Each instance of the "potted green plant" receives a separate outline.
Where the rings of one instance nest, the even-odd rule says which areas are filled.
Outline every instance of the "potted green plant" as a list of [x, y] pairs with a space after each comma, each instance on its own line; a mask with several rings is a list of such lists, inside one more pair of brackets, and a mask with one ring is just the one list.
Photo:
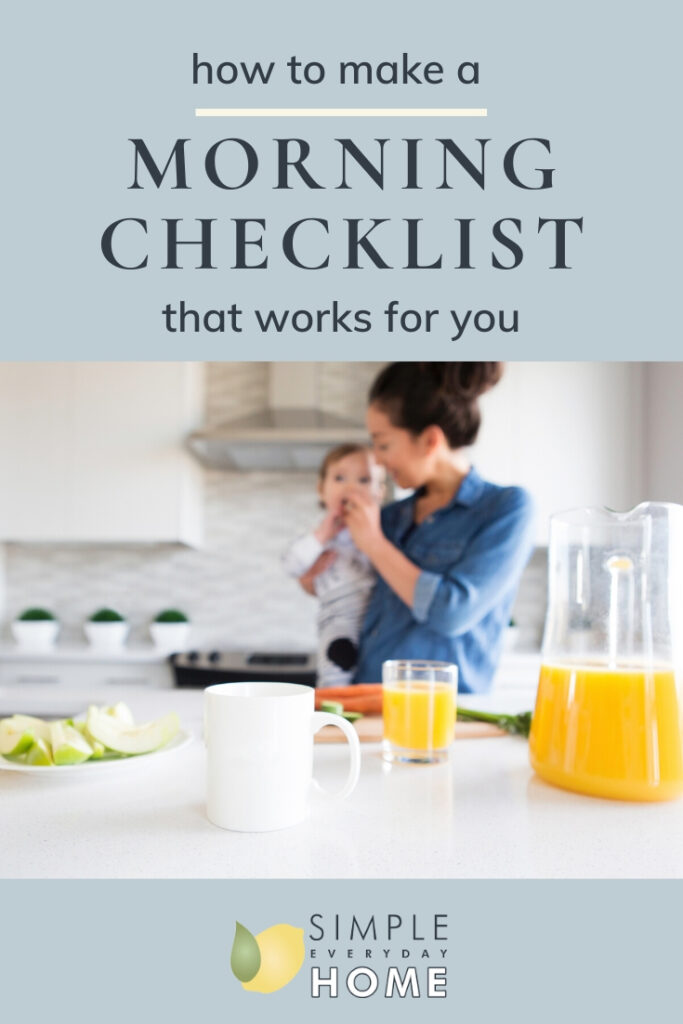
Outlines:
[[504, 650], [509, 651], [514, 650], [518, 647], [520, 638], [520, 628], [517, 624], [514, 618], [511, 618], [505, 631], [503, 641]]
[[158, 614], [150, 625], [150, 632], [154, 645], [159, 649], [169, 653], [184, 651], [189, 646], [190, 624], [188, 617], [183, 612], [176, 609], [169, 608], [162, 611]]
[[46, 650], [54, 647], [59, 631], [59, 623], [52, 611], [39, 607], [31, 607], [24, 610], [11, 624], [11, 631], [18, 645], [23, 648], [37, 650]]
[[124, 647], [129, 631], [129, 624], [121, 614], [110, 608], [104, 607], [93, 613], [83, 627], [89, 643], [94, 647], [100, 650], [116, 650]]

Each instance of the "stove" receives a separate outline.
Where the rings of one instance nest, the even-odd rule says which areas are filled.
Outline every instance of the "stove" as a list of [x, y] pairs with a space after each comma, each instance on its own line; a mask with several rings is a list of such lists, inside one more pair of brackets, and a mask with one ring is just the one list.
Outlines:
[[252, 681], [297, 683], [315, 686], [317, 672], [315, 654], [308, 652], [249, 652], [203, 651], [194, 650], [172, 655], [170, 659], [176, 686], [202, 688], [215, 683], [248, 682]]

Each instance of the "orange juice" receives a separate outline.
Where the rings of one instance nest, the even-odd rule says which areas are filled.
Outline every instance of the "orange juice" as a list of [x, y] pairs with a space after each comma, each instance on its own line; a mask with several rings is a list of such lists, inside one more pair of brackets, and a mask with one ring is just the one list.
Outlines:
[[672, 669], [613, 668], [560, 664], [542, 666], [529, 743], [532, 768], [545, 780], [558, 786], [596, 796], [630, 800], [667, 800], [683, 794], [683, 709], [678, 691], [683, 679]]
[[442, 750], [448, 747], [453, 739], [455, 716], [455, 687], [446, 683], [424, 683], [417, 681], [397, 683], [383, 686], [383, 709], [384, 739], [396, 746], [416, 751]]

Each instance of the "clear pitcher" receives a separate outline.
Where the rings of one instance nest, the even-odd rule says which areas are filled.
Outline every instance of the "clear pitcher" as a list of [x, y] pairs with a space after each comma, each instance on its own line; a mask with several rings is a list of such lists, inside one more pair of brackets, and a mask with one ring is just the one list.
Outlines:
[[667, 800], [683, 794], [683, 505], [644, 502], [629, 512], [617, 513], [604, 509], [579, 509], [552, 517], [549, 553], [549, 590], [539, 686], [530, 736], [531, 766], [546, 782], [596, 796], [631, 800]]

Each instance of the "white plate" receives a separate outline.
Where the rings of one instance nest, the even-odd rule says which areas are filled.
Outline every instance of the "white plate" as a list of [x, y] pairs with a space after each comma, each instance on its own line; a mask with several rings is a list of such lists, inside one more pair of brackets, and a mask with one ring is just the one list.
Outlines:
[[112, 772], [121, 772], [133, 768], [144, 768], [152, 758], [155, 761], [164, 756], [176, 753], [189, 745], [193, 738], [191, 733], [181, 729], [167, 745], [150, 753], [109, 760], [89, 760], [77, 765], [55, 766], [46, 766], [30, 765], [9, 761], [0, 755], [0, 769], [53, 778], [95, 776]]

